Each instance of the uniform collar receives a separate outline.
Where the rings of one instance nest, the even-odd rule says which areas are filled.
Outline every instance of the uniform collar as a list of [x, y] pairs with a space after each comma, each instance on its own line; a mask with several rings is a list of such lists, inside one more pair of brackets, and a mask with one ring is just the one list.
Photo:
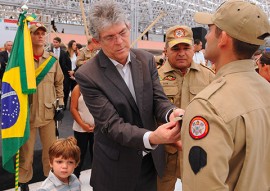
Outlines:
[[[167, 58], [166, 60], [163, 66], [162, 66], [164, 73], [166, 73], [174, 71], [178, 72], [178, 70], [177, 70], [171, 66]], [[193, 60], [191, 64], [191, 65], [188, 69], [187, 73], [191, 70], [195, 70], [199, 71], [201, 70], [198, 64], [195, 64]]]
[[[42, 58], [46, 59], [47, 58], [52, 54], [53, 56], [53, 53], [50, 53], [44, 50], [43, 55], [39, 58], [43, 57]], [[36, 60], [36, 59], [35, 58], [35, 60]]]
[[239, 60], [228, 63], [221, 67], [217, 73], [215, 78], [217, 78], [228, 75], [229, 74], [243, 72], [247, 72], [254, 71], [255, 73], [254, 65], [254, 61], [250, 59], [247, 59], [243, 60]]

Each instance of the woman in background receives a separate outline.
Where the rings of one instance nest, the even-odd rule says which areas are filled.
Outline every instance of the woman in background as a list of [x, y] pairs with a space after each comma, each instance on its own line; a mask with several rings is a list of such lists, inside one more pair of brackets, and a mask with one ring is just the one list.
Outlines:
[[80, 89], [78, 85], [76, 85], [73, 90], [71, 96], [71, 100], [70, 111], [72, 115], [74, 120], [73, 127], [74, 132], [74, 136], [77, 140], [77, 144], [79, 147], [81, 151], [80, 161], [79, 165], [75, 168], [74, 174], [79, 178], [81, 170], [87, 150], [88, 149], [90, 153], [91, 162], [92, 162], [93, 156], [93, 151], [94, 133], [93, 135], [94, 127], [94, 119], [92, 115], [87, 108], [80, 91]]
[[73, 70], [69, 71], [69, 73], [71, 80], [71, 88], [70, 86], [71, 91], [72, 91], [76, 84], [77, 84], [75, 79], [74, 74], [76, 70], [76, 66], [77, 52], [77, 44], [75, 40], [70, 40], [72, 41], [69, 41], [68, 45], [67, 52], [71, 61], [71, 69]]

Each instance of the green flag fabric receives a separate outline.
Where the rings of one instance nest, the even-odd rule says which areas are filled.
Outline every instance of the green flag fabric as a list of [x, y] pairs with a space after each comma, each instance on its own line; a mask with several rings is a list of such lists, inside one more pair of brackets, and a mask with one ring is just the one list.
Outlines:
[[2, 165], [4, 169], [14, 174], [14, 157], [22, 145], [26, 142], [29, 137], [30, 128], [29, 125], [29, 115], [28, 94], [34, 93], [36, 90], [36, 84], [34, 62], [32, 45], [28, 23], [34, 20], [35, 16], [30, 16], [26, 17], [26, 11], [25, 11], [19, 15], [18, 29], [16, 34], [11, 53], [2, 81], [2, 94], [1, 98], [2, 122], [1, 126], [2, 142]]

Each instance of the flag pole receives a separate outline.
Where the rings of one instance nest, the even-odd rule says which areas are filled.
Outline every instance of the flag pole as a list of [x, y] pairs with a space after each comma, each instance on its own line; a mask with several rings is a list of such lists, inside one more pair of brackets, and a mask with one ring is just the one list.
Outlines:
[[[16, 154], [15, 165], [15, 191], [18, 191], [19, 185], [19, 149]], [[23, 3], [25, 4], [21, 7], [22, 11], [23, 12], [28, 10], [28, 8], [26, 4], [28, 1], [29, 0], [27, 0]]]
[[86, 20], [85, 12], [84, 7], [83, 1], [81, 0], [79, 1], [82, 15], [83, 22], [85, 31], [85, 33], [87, 40], [91, 37], [90, 36], [87, 25]]
[[16, 154], [15, 170], [15, 191], [19, 191], [18, 190], [19, 184], [18, 186], [19, 180], [19, 151], [20, 153], [19, 149]]
[[[19, 149], [16, 154], [15, 165], [15, 191], [18, 191], [19, 187], [19, 157], [20, 149]], [[29, 1], [27, 0], [24, 2], [24, 5], [21, 7], [22, 11], [23, 12], [28, 10], [28, 5], [27, 7], [26, 3]]]
[[132, 42], [131, 47], [133, 47], [138, 40], [142, 38], [141, 37], [155, 25], [160, 19], [166, 15], [167, 14], [162, 11], [156, 19], [149, 25], [139, 37]]

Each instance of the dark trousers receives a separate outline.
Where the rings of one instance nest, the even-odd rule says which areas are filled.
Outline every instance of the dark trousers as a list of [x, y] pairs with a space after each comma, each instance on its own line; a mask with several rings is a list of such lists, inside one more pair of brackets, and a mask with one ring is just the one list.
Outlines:
[[77, 144], [80, 149], [81, 153], [80, 157], [80, 161], [79, 165], [75, 168], [74, 173], [78, 178], [79, 178], [82, 166], [83, 166], [85, 156], [88, 148], [90, 155], [91, 161], [88, 161], [91, 163], [93, 159], [93, 152], [94, 134], [92, 133], [84, 132], [80, 132], [74, 131], [74, 136], [77, 140]]
[[70, 88], [71, 92], [72, 92], [74, 88], [77, 84], [76, 80], [70, 80]]
[[135, 191], [157, 191], [157, 174], [152, 157], [151, 153], [144, 156], [142, 161], [141, 170], [140, 176], [137, 184], [136, 187]]
[[68, 107], [67, 104], [69, 96], [70, 90], [70, 81], [69, 77], [64, 76], [66, 77], [64, 77], [63, 85], [64, 99], [64, 103], [65, 109]]

